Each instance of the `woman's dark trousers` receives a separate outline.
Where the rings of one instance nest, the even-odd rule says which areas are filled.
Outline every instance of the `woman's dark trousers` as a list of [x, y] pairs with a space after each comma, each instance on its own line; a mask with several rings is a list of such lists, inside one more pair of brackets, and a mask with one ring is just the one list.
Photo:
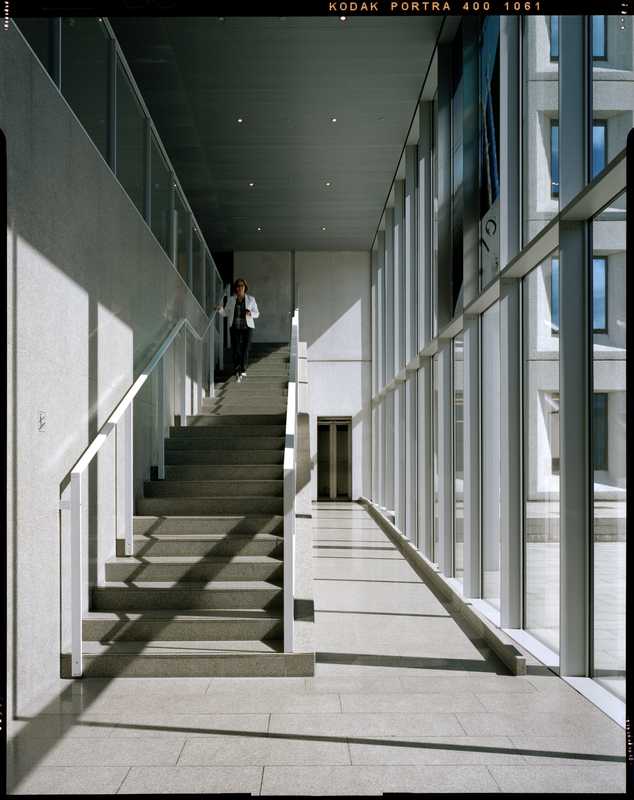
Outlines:
[[252, 331], [250, 328], [240, 329], [231, 329], [232, 352], [233, 356], [234, 372], [246, 372], [248, 364], [248, 355], [250, 342]]

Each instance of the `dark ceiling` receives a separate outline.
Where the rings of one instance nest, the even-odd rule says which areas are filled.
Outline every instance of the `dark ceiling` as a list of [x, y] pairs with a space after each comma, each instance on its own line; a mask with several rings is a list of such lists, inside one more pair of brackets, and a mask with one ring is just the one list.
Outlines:
[[369, 249], [395, 172], [442, 21], [439, 17], [379, 17], [373, 18], [299, 17], [109, 18], [182, 185], [211, 250]]

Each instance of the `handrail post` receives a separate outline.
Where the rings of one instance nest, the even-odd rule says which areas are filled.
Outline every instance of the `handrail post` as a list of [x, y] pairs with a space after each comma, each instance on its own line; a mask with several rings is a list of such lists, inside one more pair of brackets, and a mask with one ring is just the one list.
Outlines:
[[187, 426], [187, 387], [187, 332], [184, 327], [181, 334], [181, 346], [179, 370], [181, 378], [180, 389], [180, 423], [182, 427]]
[[209, 397], [214, 399], [215, 395], [215, 334], [214, 324], [209, 326], [209, 368], [210, 372], [209, 385]]
[[70, 500], [71, 520], [70, 542], [71, 548], [71, 563], [75, 568], [71, 570], [71, 677], [81, 677], [83, 672], [82, 637], [83, 611], [83, 578], [82, 527], [82, 474], [73, 472], [71, 476], [71, 496]]
[[165, 391], [166, 387], [164, 361], [162, 358], [157, 365], [157, 398], [158, 414], [156, 437], [156, 441], [158, 456], [158, 479], [163, 480], [165, 477], [165, 445], [164, 441], [165, 435], [165, 427], [164, 423], [165, 417]]
[[296, 308], [291, 325], [288, 392], [285, 437], [283, 497], [284, 569], [284, 652], [294, 652], [294, 608], [295, 586], [295, 548], [296, 516], [295, 512], [296, 490], [298, 391], [298, 312]]
[[131, 556], [133, 552], [133, 528], [134, 506], [134, 475], [133, 442], [134, 438], [133, 433], [133, 400], [125, 411], [124, 420], [124, 433], [125, 443], [124, 447], [125, 451], [124, 456], [125, 461], [124, 474], [124, 507], [125, 521], [124, 525], [125, 541], [125, 556]]

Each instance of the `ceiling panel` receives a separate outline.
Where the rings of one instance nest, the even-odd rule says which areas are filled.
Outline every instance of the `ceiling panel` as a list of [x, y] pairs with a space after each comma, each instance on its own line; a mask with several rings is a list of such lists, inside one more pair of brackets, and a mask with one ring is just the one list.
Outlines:
[[299, 17], [109, 18], [211, 250], [272, 249], [369, 249], [392, 181], [441, 24], [439, 17], [380, 17], [368, 18]]

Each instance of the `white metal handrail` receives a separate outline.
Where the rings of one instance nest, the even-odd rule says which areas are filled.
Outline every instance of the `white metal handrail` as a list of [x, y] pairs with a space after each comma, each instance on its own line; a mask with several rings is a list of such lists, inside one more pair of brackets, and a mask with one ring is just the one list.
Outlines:
[[284, 558], [283, 608], [284, 624], [284, 652], [294, 652], [294, 607], [295, 585], [295, 530], [296, 526], [295, 515], [297, 453], [298, 348], [299, 330], [298, 308], [296, 308], [293, 315], [291, 327], [289, 369], [284, 453], [283, 508], [284, 512], [283, 525], [284, 542], [283, 546]]
[[[163, 358], [183, 328], [187, 329], [198, 341], [202, 341], [209, 332], [210, 348], [214, 352], [214, 320], [217, 314], [214, 308], [203, 335], [199, 335], [187, 318], [181, 318], [173, 327], [160, 346], [89, 445], [72, 468], [70, 474], [70, 482], [63, 493], [59, 509], [71, 511], [70, 547], [71, 551], [71, 675], [79, 678], [83, 673], [82, 638], [83, 604], [82, 493], [84, 472], [122, 420], [125, 426], [126, 447], [125, 452], [125, 501], [124, 525], [125, 555], [131, 555], [133, 551], [133, 527], [134, 505], [133, 478], [133, 400], [158, 364], [161, 369], [160, 379], [163, 384]], [[187, 425], [187, 404], [184, 396], [181, 402], [181, 425]], [[186, 392], [186, 342], [182, 358], [183, 380], [182, 384]], [[159, 419], [163, 420], [163, 385], [159, 391]], [[159, 477], [164, 477], [164, 458], [159, 457]], [[161, 423], [157, 436], [162, 444], [163, 432]], [[213, 360], [210, 380], [213, 385]], [[222, 353], [222, 327], [220, 349]]]

